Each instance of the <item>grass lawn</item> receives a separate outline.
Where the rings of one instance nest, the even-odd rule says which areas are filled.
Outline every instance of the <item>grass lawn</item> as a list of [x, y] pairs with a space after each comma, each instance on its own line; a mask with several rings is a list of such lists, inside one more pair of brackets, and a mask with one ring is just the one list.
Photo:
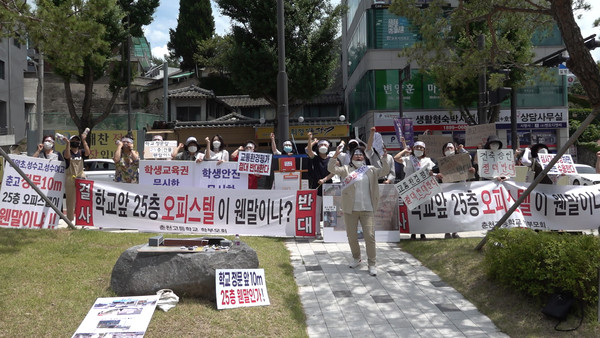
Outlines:
[[[109, 288], [112, 269], [117, 259], [124, 250], [135, 245], [146, 243], [153, 234], [135, 233], [119, 233], [79, 230], [20, 230], [0, 228], [0, 257], [1, 263], [0, 275], [0, 337], [71, 337], [97, 298], [116, 296]], [[222, 310], [216, 310], [216, 304], [205, 300], [180, 298], [179, 304], [168, 312], [156, 309], [145, 337], [260, 336], [285, 337], [307, 337], [305, 319], [293, 275], [293, 270], [283, 238], [242, 237], [245, 242], [256, 250], [259, 258], [260, 268], [264, 268], [271, 305], [267, 306]], [[199, 237], [170, 235], [168, 237]]]
[[[586, 307], [583, 324], [575, 331], [566, 333], [553, 330], [557, 320], [548, 318], [540, 312], [547, 301], [538, 301], [527, 296], [502, 287], [487, 279], [483, 266], [484, 253], [474, 249], [482, 238], [462, 238], [449, 240], [413, 241], [403, 241], [399, 244], [403, 250], [411, 254], [438, 275], [447, 283], [453, 287], [475, 305], [480, 311], [486, 315], [505, 333], [512, 337], [548, 337], [561, 336], [600, 337], [600, 326], [598, 322], [597, 305]], [[578, 325], [578, 310], [573, 311], [566, 322], [561, 324], [558, 328], [572, 328]]]

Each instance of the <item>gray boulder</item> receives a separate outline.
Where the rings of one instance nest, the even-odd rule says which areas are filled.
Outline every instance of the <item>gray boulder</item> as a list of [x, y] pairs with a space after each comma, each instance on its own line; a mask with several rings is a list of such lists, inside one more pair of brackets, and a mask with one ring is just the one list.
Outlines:
[[259, 264], [257, 253], [243, 242], [238, 246], [233, 246], [227, 251], [184, 253], [154, 252], [150, 253], [137, 251], [142, 245], [132, 247], [123, 252], [113, 268], [111, 279], [111, 288], [118, 296], [151, 295], [162, 289], [172, 289], [179, 297], [197, 297], [216, 301], [215, 269], [253, 269], [258, 268]]

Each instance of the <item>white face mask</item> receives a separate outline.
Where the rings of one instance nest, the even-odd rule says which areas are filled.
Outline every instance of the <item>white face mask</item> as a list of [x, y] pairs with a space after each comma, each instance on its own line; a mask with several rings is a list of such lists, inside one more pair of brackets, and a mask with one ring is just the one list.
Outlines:
[[421, 150], [414, 150], [414, 154], [416, 157], [420, 157], [423, 156], [424, 152]]
[[548, 154], [548, 150], [544, 148], [543, 148], [539, 150], [538, 149], [538, 154]]
[[194, 153], [197, 151], [197, 147], [195, 146], [189, 146], [188, 149], [189, 152]]
[[353, 159], [352, 164], [357, 168], [359, 168], [364, 165], [364, 161], [354, 160]]
[[44, 142], [43, 145], [44, 149], [48, 150], [52, 149], [53, 145], [53, 143], [51, 142]]
[[444, 153], [446, 157], [447, 156], [451, 156], [455, 154], [455, 151], [453, 150], [448, 150]]
[[495, 143], [491, 143], [493, 144], [490, 144], [490, 149], [494, 151], [498, 150], [500, 148], [499, 144]]
[[213, 141], [213, 143], [212, 144], [215, 149], [219, 149], [221, 145], [221, 142], [219, 141]]
[[288, 153], [292, 152], [292, 147], [290, 146], [284, 146], [284, 152]]
[[326, 154], [328, 150], [328, 147], [324, 146], [320, 146], [322, 147], [319, 147], [319, 152], [322, 154]]

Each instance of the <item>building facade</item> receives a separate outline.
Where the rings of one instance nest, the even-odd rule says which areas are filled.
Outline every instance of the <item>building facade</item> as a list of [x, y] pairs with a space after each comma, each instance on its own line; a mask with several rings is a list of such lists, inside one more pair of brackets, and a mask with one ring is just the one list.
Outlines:
[[[417, 63], [411, 64], [411, 80], [400, 83], [400, 71], [408, 65], [407, 59], [398, 56], [400, 51], [414, 44], [419, 37], [406, 18], [391, 13], [388, 8], [391, 1], [363, 0], [344, 0], [349, 9], [342, 21], [342, 65], [345, 109], [350, 121], [363, 137], [373, 125], [381, 133], [389, 150], [400, 150], [400, 145], [394, 133], [394, 118], [399, 117], [400, 89], [403, 97], [403, 117], [412, 119], [415, 135], [428, 131], [434, 134], [452, 136], [455, 141], [464, 144], [466, 123], [457, 110], [442, 104], [439, 89], [431, 78], [421, 73]], [[568, 110], [566, 77], [559, 74], [557, 70], [551, 79], [536, 78], [532, 86], [517, 89], [517, 130], [520, 148], [537, 143], [545, 143], [551, 148], [560, 147], [568, 138]], [[500, 117], [496, 123], [497, 133], [506, 146], [511, 147], [510, 116], [510, 99], [500, 104]], [[563, 47], [561, 36], [557, 32], [534, 43], [537, 58], [547, 55]], [[448, 1], [455, 7], [458, 1]]]
[[28, 112], [34, 107], [30, 104], [26, 107], [24, 88], [24, 73], [27, 67], [27, 49], [18, 39], [10, 38], [0, 38], [0, 146], [5, 146], [12, 145], [26, 136], [26, 123], [28, 116]]

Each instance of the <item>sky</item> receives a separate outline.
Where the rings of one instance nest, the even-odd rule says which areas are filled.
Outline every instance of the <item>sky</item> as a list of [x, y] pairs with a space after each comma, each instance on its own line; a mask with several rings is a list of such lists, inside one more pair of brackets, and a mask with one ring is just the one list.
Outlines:
[[[177, 19], [179, 12], [179, 0], [162, 0], [154, 15], [154, 20], [151, 25], [144, 27], [145, 34], [150, 44], [152, 51], [153, 57], [163, 58], [164, 54], [168, 54], [167, 45], [169, 38], [169, 29], [175, 29], [177, 24]], [[577, 20], [582, 32], [582, 36], [586, 37], [596, 33], [599, 35], [596, 39], [600, 39], [600, 27], [594, 29], [592, 26], [594, 20], [600, 17], [600, 3], [591, 0], [592, 10], [584, 13], [581, 19]], [[211, 1], [212, 10], [215, 23], [215, 30], [218, 35], [222, 36], [228, 33], [230, 28], [230, 21], [228, 17], [220, 15], [219, 10], [214, 1]], [[591, 52], [595, 60], [600, 60], [600, 47]], [[332, 0], [332, 3], [337, 4], [340, 0]]]

